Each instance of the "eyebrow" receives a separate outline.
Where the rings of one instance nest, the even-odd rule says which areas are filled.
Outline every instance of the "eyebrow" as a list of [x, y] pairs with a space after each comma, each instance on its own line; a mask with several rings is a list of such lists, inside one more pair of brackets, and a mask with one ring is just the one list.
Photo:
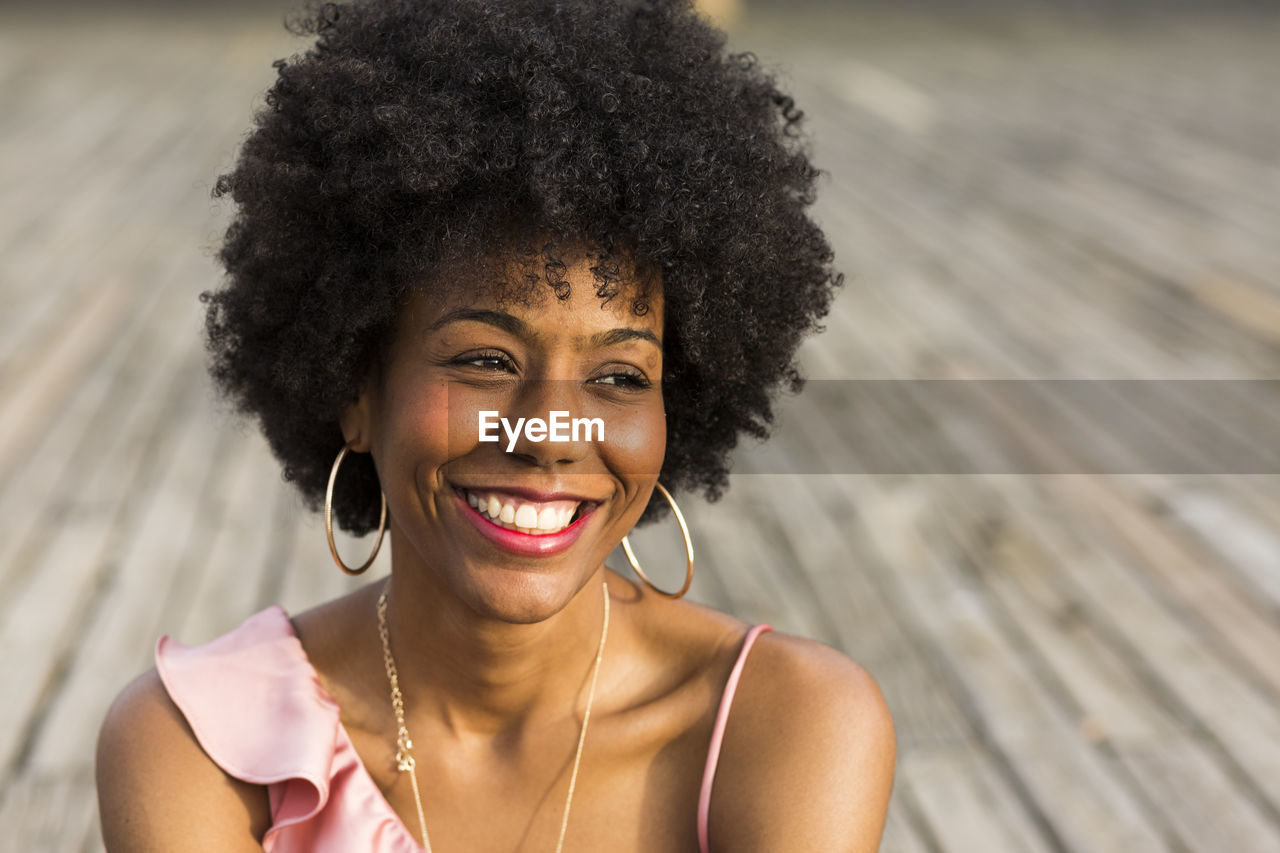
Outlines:
[[[488, 309], [458, 308], [449, 312], [431, 324], [430, 330], [434, 331], [453, 322], [472, 321], [488, 324], [518, 337], [528, 338], [537, 337], [530, 326], [519, 318], [507, 313]], [[624, 327], [620, 327], [592, 335], [587, 340], [588, 347], [595, 349], [611, 346], [634, 340], [646, 340], [661, 349], [662, 341], [649, 330]]]
[[434, 331], [453, 322], [468, 321], [479, 322], [494, 326], [513, 335], [520, 337], [530, 337], [530, 330], [527, 324], [515, 316], [502, 312], [484, 309], [464, 308], [458, 308], [449, 312], [431, 324], [429, 330]]
[[602, 348], [619, 344], [632, 340], [640, 340], [649, 341], [661, 349], [663, 344], [658, 337], [648, 330], [625, 327], [621, 327], [593, 335], [587, 341], [592, 348]]

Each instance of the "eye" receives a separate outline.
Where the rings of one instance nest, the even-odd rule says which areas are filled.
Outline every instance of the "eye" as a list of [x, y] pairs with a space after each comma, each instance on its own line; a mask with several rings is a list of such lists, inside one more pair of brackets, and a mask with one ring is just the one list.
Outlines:
[[637, 370], [620, 370], [590, 380], [595, 384], [618, 387], [623, 389], [642, 390], [651, 387], [651, 383], [644, 374]]
[[475, 367], [484, 371], [499, 371], [514, 372], [516, 368], [514, 361], [505, 353], [495, 350], [489, 350], [480, 352], [471, 353], [458, 357], [451, 362], [456, 365]]

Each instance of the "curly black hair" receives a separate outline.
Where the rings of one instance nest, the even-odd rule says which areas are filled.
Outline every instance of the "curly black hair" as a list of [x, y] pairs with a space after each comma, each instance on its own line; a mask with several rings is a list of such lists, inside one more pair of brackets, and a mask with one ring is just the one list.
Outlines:
[[[323, 498], [332, 461], [344, 442], [338, 419], [381, 354], [407, 291], [443, 279], [435, 273], [502, 247], [536, 258], [547, 274], [533, 277], [566, 297], [557, 246], [598, 246], [597, 293], [606, 300], [618, 294], [616, 256], [660, 271], [666, 312], [663, 386], [669, 436], [660, 480], [672, 490], [699, 490], [715, 501], [728, 484], [729, 454], [742, 434], [765, 438], [773, 422], [772, 396], [802, 386], [793, 358], [803, 336], [817, 328], [842, 280], [825, 236], [807, 214], [820, 172], [811, 162], [796, 105], [751, 53], [725, 53], [725, 37], [683, 0], [367, 0], [313, 5], [289, 24], [294, 33], [316, 37], [306, 53], [273, 63], [278, 73], [232, 171], [217, 178], [214, 196], [232, 196], [238, 208], [217, 256], [228, 273], [221, 290], [204, 293], [211, 374], [240, 411], [256, 416], [288, 479], [315, 509]], [[378, 525], [380, 488], [370, 457], [362, 454], [345, 465], [334, 499], [336, 519], [346, 529], [361, 534]], [[659, 499], [647, 507], [642, 523], [666, 508]]]

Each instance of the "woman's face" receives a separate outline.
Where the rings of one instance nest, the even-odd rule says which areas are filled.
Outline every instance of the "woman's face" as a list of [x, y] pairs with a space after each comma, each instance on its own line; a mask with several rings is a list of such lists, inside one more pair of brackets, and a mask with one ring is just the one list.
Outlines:
[[570, 297], [561, 302], [542, 284], [530, 304], [508, 304], [455, 287], [451, 293], [416, 291], [402, 311], [386, 359], [343, 422], [349, 440], [356, 432], [373, 455], [389, 508], [396, 571], [422, 571], [481, 615], [522, 623], [541, 621], [562, 609], [641, 516], [664, 458], [666, 435], [662, 388], [663, 302], [656, 284], [646, 298], [650, 311], [634, 315], [632, 278], [607, 304], [598, 296], [590, 259], [580, 255], [565, 258]]

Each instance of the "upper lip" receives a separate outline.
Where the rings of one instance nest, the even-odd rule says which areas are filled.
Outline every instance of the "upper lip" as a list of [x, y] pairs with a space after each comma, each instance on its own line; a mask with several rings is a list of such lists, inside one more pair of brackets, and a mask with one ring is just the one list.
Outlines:
[[475, 493], [498, 493], [523, 499], [532, 503], [544, 503], [556, 501], [575, 501], [581, 503], [603, 503], [603, 499], [594, 498], [565, 491], [546, 491], [525, 487], [493, 484], [472, 486], [455, 482], [455, 487]]

